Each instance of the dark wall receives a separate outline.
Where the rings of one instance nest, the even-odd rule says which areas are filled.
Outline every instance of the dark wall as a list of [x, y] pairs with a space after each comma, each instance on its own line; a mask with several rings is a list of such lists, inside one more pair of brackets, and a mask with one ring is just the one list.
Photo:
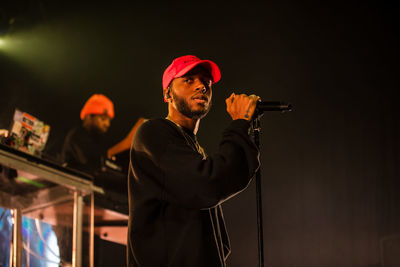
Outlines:
[[[25, 45], [18, 49], [0, 51], [0, 128], [8, 126], [15, 105], [51, 124], [50, 150], [55, 153], [65, 131], [79, 120], [79, 111], [85, 100], [94, 92], [103, 92], [115, 102], [116, 114], [109, 137], [117, 141], [126, 135], [138, 117], [164, 117], [167, 107], [162, 103], [161, 84], [162, 72], [174, 57], [192, 53], [215, 61], [222, 69], [222, 80], [214, 88], [213, 109], [201, 124], [199, 139], [210, 153], [217, 151], [218, 137], [229, 120], [223, 100], [232, 92], [258, 94], [265, 100], [290, 101], [295, 109], [288, 114], [266, 113], [262, 119], [261, 149], [265, 255], [267, 266], [279, 267], [381, 266], [381, 239], [400, 233], [399, 158], [399, 123], [395, 93], [399, 86], [397, 75], [399, 38], [397, 24], [398, 5], [370, 1], [314, 4], [295, 1], [282, 3], [260, 3], [248, 1], [241, 3], [166, 3], [156, 6], [144, 3], [129, 4], [121, 3], [88, 5], [71, 2], [48, 3], [41, 1], [45, 15], [35, 19], [36, 24], [9, 35], [23, 39]], [[253, 182], [246, 191], [223, 205], [233, 248], [229, 266], [257, 266], [257, 243], [255, 187]]]

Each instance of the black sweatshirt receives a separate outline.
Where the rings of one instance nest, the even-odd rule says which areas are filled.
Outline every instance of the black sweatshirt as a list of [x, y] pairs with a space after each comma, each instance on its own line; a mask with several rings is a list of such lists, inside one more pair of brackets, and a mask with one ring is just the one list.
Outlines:
[[226, 259], [230, 252], [229, 241], [220, 204], [246, 188], [254, 175], [259, 165], [259, 153], [249, 135], [250, 123], [245, 120], [234, 120], [224, 132], [218, 152], [213, 155], [204, 158], [195, 147], [195, 135], [187, 129], [179, 127], [169, 120], [163, 119], [154, 119], [146, 122], [139, 128], [132, 143], [130, 167], [128, 182], [130, 214], [127, 253], [128, 266], [154, 267], [163, 266], [191, 267], [202, 266], [226, 266]]

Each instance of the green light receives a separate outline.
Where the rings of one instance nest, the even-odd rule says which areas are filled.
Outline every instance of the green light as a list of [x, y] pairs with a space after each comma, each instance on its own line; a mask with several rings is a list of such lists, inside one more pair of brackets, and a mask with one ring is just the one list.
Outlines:
[[20, 176], [19, 176], [15, 179], [21, 182], [35, 186], [41, 188], [45, 187], [45, 185], [39, 182], [31, 180], [27, 178]]
[[0, 47], [5, 45], [5, 41], [4, 40], [0, 38]]

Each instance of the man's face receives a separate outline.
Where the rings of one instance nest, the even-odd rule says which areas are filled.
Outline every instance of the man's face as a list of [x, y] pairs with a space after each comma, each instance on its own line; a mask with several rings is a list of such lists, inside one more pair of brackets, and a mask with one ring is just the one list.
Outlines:
[[182, 114], [187, 117], [194, 119], [200, 119], [206, 115], [211, 108], [212, 90], [212, 79], [207, 69], [202, 66], [198, 66], [193, 69], [182, 77], [176, 78], [171, 82], [171, 95], [174, 107]]
[[109, 127], [110, 127], [111, 122], [111, 118], [107, 115], [91, 115], [90, 118], [90, 123], [89, 123], [91, 130], [93, 130], [99, 133], [101, 133], [103, 134], [107, 132]]

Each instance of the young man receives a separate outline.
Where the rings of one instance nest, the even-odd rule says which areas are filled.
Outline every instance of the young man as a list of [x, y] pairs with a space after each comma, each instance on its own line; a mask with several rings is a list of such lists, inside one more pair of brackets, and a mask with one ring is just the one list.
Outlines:
[[[103, 169], [104, 167], [103, 161], [116, 155], [120, 156], [122, 152], [130, 149], [132, 138], [137, 128], [145, 119], [140, 118], [126, 137], [109, 149], [110, 142], [105, 138], [114, 116], [114, 104], [109, 98], [101, 94], [93, 94], [85, 103], [80, 113], [81, 123], [69, 131], [66, 137], [62, 151], [62, 162], [67, 166], [87, 173], [93, 175], [94, 179], [94, 184], [103, 188], [105, 192], [104, 196], [95, 194], [95, 203], [96, 207], [111, 209], [118, 206], [118, 211], [122, 210], [126, 212], [128, 204], [126, 182], [126, 173], [114, 172], [109, 172]], [[72, 232], [70, 227], [59, 226], [54, 228], [58, 238], [58, 242], [60, 249], [61, 259], [65, 262], [71, 262], [72, 241]], [[87, 251], [88, 245], [83, 243], [83, 266], [88, 266], [89, 260]], [[100, 260], [103, 256], [95, 254], [94, 262], [100, 264]], [[95, 247], [99, 247], [102, 243], [95, 243]], [[95, 242], [98, 242], [99, 239], [96, 235]], [[84, 238], [85, 243], [88, 239]]]
[[259, 166], [258, 156], [259, 152], [249, 136], [250, 122], [259, 97], [233, 94], [226, 100], [227, 110], [233, 120], [224, 132], [218, 152], [208, 157], [197, 141], [196, 135], [201, 118], [205, 116], [211, 107], [212, 85], [220, 80], [221, 75], [218, 67], [213, 61], [201, 60], [195, 56], [189, 55], [175, 59], [165, 71], [163, 77], [163, 85], [164, 101], [168, 103], [168, 116], [164, 119], [154, 119], [146, 121], [137, 131], [132, 144], [131, 153], [130, 171], [128, 179], [130, 212], [127, 254], [128, 266], [154, 267], [159, 266], [208, 266], [226, 266], [226, 260], [231, 250], [220, 204], [246, 188]]
[[107, 153], [108, 145], [105, 138], [105, 134], [110, 127], [111, 121], [114, 117], [114, 106], [112, 100], [101, 94], [93, 94], [86, 102], [81, 110], [80, 117], [82, 121], [81, 125], [70, 130], [67, 134], [61, 153], [61, 161], [67, 166], [93, 174], [93, 172], [101, 170], [101, 157], [106, 157]]
[[[100, 171], [102, 159], [111, 158], [117, 155], [120, 157], [122, 152], [129, 151], [133, 136], [138, 128], [146, 119], [140, 117], [125, 138], [111, 147], [109, 147], [110, 142], [105, 138], [114, 116], [114, 104], [109, 98], [101, 94], [93, 94], [86, 102], [81, 110], [80, 117], [82, 121], [81, 125], [70, 130], [66, 137], [61, 154], [62, 162], [64, 165], [93, 174], [93, 172]], [[120, 162], [126, 169], [124, 162]]]
[[[61, 153], [61, 158], [63, 165], [89, 174], [95, 177], [94, 183], [98, 185], [99, 180], [103, 182], [99, 185], [103, 187], [104, 181], [113, 180], [106, 177], [101, 176], [102, 158], [104, 159], [107, 155], [107, 151], [108, 145], [106, 141], [106, 134], [114, 117], [114, 104], [109, 98], [101, 94], [94, 94], [86, 101], [80, 113], [81, 123], [69, 130], [64, 141]], [[61, 266], [69, 266], [72, 261], [72, 228], [61, 224], [56, 224], [53, 228], [56, 234], [60, 253]], [[89, 266], [88, 237], [83, 238], [83, 257], [82, 266]], [[99, 262], [95, 256], [95, 263]]]

